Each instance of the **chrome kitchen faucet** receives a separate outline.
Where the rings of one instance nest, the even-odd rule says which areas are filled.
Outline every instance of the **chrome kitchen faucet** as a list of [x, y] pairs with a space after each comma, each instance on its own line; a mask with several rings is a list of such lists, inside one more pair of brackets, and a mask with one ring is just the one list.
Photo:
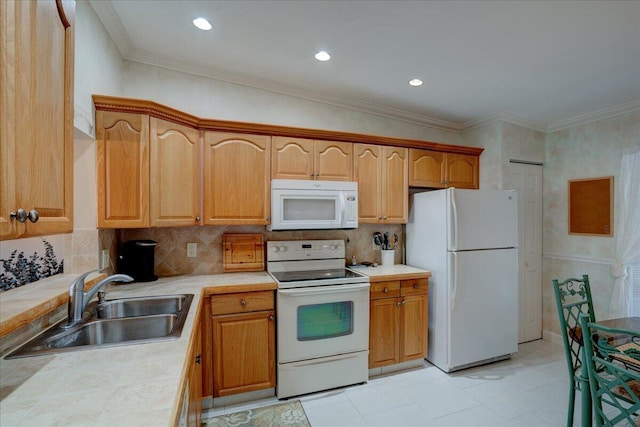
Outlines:
[[130, 282], [134, 280], [131, 276], [124, 274], [116, 274], [109, 276], [101, 281], [91, 288], [88, 292], [84, 292], [84, 281], [87, 276], [92, 273], [98, 272], [101, 270], [91, 270], [77, 277], [72, 283], [69, 290], [68, 313], [68, 319], [67, 324], [62, 327], [67, 328], [73, 327], [81, 321], [83, 313], [91, 300], [101, 288], [110, 283], [119, 281], [122, 282]]

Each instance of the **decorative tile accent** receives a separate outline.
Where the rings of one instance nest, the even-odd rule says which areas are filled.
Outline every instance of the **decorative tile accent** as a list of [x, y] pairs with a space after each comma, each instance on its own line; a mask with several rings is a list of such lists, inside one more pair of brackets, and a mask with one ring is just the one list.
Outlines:
[[50, 276], [62, 273], [64, 268], [64, 235], [57, 235], [44, 238], [30, 238], [6, 241], [0, 245], [0, 292], [22, 286]]

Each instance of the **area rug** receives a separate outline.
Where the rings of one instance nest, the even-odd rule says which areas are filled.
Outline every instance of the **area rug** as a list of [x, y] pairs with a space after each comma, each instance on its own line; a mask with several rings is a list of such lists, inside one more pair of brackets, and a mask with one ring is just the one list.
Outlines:
[[211, 427], [311, 427], [301, 404], [298, 400], [288, 402], [257, 408], [241, 411], [226, 415], [219, 416], [202, 420], [202, 426]]

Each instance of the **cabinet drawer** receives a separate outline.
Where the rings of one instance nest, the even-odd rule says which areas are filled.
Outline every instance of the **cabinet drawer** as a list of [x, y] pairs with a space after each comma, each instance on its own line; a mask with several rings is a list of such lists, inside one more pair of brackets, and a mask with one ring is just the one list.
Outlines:
[[404, 296], [422, 294], [427, 294], [428, 290], [428, 279], [423, 279], [403, 280], [401, 283], [401, 295]]
[[249, 312], [274, 309], [274, 298], [273, 291], [261, 291], [259, 292], [251, 292], [215, 295], [211, 297], [211, 314], [215, 316], [225, 314]]
[[370, 284], [370, 299], [376, 299], [392, 297], [396, 297], [400, 295], [400, 281], [389, 281], [387, 282], [379, 282]]

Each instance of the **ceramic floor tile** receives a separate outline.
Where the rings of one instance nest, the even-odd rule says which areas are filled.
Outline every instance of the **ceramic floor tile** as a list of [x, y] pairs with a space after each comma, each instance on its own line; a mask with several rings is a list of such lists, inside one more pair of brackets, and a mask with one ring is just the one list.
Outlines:
[[477, 427], [487, 427], [510, 426], [507, 422], [495, 414], [487, 408], [483, 406], [478, 406], [472, 408], [457, 412], [453, 414], [438, 418], [436, 420], [441, 426], [446, 427], [472, 426]]
[[365, 415], [371, 414], [401, 407], [412, 401], [407, 394], [399, 387], [395, 384], [390, 382], [377, 386], [367, 387], [351, 393], [348, 390], [347, 395], [360, 414]]
[[437, 418], [477, 406], [481, 404], [480, 402], [451, 384], [446, 379], [432, 382], [415, 384], [405, 388], [405, 392], [429, 414], [433, 418]]
[[[424, 366], [400, 372], [388, 373], [371, 379], [365, 384], [306, 395], [300, 398], [312, 427], [368, 426], [373, 427], [442, 426], [485, 426], [544, 427], [565, 426], [568, 395], [568, 377], [562, 347], [546, 341], [539, 340], [520, 345], [518, 353], [508, 360], [447, 374], [425, 361]], [[259, 406], [276, 403], [277, 399], [273, 398], [225, 408], [227, 414], [248, 405]], [[574, 426], [580, 426], [580, 392], [576, 396], [576, 404]]]
[[392, 409], [363, 416], [368, 426], [373, 427], [420, 427], [441, 426], [438, 422], [434, 420], [418, 405], [414, 403]]
[[368, 425], [351, 402], [346, 401], [331, 405], [318, 407], [309, 408], [303, 407], [310, 423], [312, 427], [364, 427]]

